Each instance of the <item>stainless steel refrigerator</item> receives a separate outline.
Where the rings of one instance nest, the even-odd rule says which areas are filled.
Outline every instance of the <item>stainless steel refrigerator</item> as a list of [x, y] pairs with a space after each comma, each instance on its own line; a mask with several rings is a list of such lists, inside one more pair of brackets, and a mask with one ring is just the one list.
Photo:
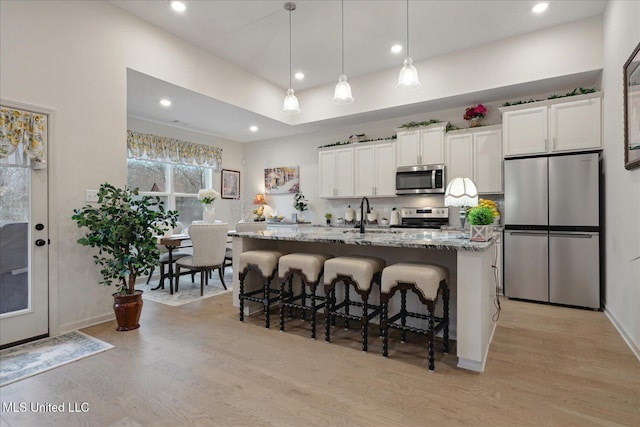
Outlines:
[[504, 166], [505, 199], [504, 274], [504, 294], [508, 297], [599, 309], [600, 305], [600, 195], [600, 178], [599, 153], [578, 154], [512, 159], [505, 159]]

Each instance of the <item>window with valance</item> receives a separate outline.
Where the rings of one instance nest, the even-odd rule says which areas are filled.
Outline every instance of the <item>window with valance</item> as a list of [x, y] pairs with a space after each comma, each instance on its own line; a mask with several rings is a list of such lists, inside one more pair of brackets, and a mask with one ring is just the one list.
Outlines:
[[29, 166], [43, 168], [46, 162], [47, 116], [29, 111], [0, 106], [0, 163], [4, 165], [19, 166], [25, 167]]
[[136, 132], [128, 130], [127, 140], [128, 152], [129, 158], [161, 162], [166, 163], [176, 163], [188, 165], [192, 164], [205, 167], [209, 167], [216, 171], [218, 171], [222, 162], [222, 149], [217, 147], [194, 143], [156, 135]]

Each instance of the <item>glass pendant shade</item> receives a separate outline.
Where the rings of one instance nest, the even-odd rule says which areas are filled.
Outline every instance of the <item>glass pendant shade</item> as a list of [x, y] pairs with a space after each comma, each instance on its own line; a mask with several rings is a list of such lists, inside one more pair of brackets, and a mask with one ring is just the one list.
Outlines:
[[333, 103], [339, 105], [345, 105], [353, 103], [354, 99], [352, 95], [351, 88], [347, 80], [347, 76], [343, 74], [339, 76], [339, 80], [335, 88], [334, 96], [332, 100]]
[[418, 73], [416, 69], [413, 65], [413, 61], [411, 57], [407, 57], [404, 61], [403, 66], [399, 74], [398, 82], [396, 88], [400, 90], [409, 90], [421, 88], [421, 84], [418, 77]]
[[476, 186], [470, 178], [462, 177], [455, 177], [448, 185], [445, 191], [445, 206], [457, 207], [472, 206], [478, 206], [478, 194]]
[[294, 90], [291, 88], [287, 90], [287, 94], [284, 99], [283, 106], [283, 112], [289, 114], [297, 114], [301, 113], [301, 109], [300, 109], [298, 100], [294, 93]]

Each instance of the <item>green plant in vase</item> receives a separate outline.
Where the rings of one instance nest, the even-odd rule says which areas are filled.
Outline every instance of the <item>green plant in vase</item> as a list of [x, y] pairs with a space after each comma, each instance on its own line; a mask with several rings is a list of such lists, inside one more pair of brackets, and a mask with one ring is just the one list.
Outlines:
[[494, 219], [493, 212], [491, 209], [485, 206], [478, 206], [473, 208], [472, 208], [467, 212], [467, 216], [470, 226], [470, 240], [475, 241], [486, 241], [490, 239], [493, 231], [492, 224]]
[[[85, 235], [76, 241], [81, 245], [97, 248], [99, 253], [93, 256], [95, 264], [101, 267], [102, 283], [106, 286], [116, 285], [118, 291], [112, 295], [115, 297], [114, 308], [119, 325], [118, 330], [130, 330], [139, 327], [138, 321], [142, 307], [141, 292], [134, 289], [137, 276], [149, 274], [153, 266], [157, 264], [160, 255], [157, 243], [157, 236], [163, 235], [166, 229], [176, 227], [178, 212], [165, 210], [162, 200], [156, 196], [139, 196], [138, 189], [132, 190], [118, 188], [106, 182], [99, 187], [97, 205], [88, 204], [79, 209], [75, 209], [71, 218], [76, 222], [78, 227], [87, 229]], [[140, 304], [136, 315], [131, 307], [135, 304]]]

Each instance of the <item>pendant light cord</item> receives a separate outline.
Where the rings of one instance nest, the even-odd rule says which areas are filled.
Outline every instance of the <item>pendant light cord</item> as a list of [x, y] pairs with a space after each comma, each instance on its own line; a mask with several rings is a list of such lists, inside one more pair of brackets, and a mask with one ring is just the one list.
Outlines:
[[289, 71], [289, 89], [293, 88], [292, 87], [292, 45], [291, 38], [292, 40], [291, 32], [292, 34], [291, 27], [292, 27], [291, 22], [291, 10], [289, 10], [289, 66], [290, 64]]
[[407, 37], [407, 57], [410, 57], [409, 50], [409, 0], [407, 0], [406, 3], [406, 7], [407, 23], [406, 27]]
[[342, 55], [342, 73], [344, 76], [344, 0], [342, 0], [341, 5], [341, 35]]

